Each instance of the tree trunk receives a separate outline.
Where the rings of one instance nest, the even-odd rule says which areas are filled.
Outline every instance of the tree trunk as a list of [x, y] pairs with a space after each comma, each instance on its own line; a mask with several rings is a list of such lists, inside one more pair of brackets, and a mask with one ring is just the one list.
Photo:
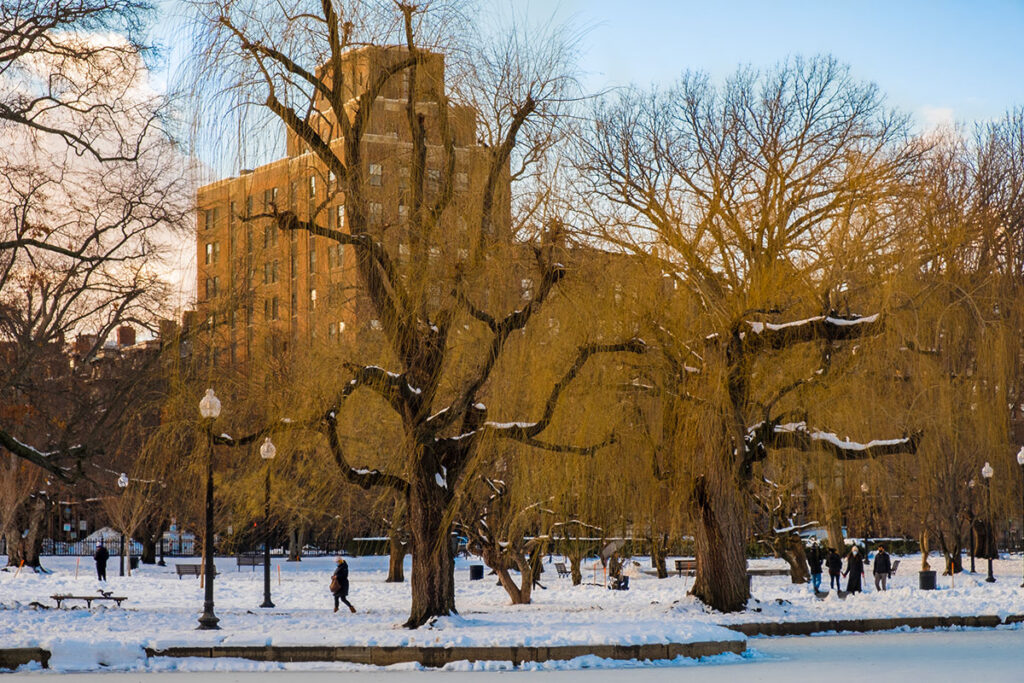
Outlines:
[[651, 547], [651, 564], [657, 573], [657, 578], [663, 579], [668, 577], [665, 554], [668, 543], [668, 536], [666, 533], [660, 540], [656, 534], [652, 534], [650, 539]]
[[409, 529], [411, 536], [412, 568], [411, 578], [412, 604], [410, 615], [404, 626], [408, 628], [417, 628], [436, 616], [445, 616], [456, 613], [454, 594], [454, 555], [450, 540], [450, 524], [445, 521], [448, 490], [437, 485], [433, 472], [416, 476], [410, 486], [408, 511]]
[[749, 598], [749, 583], [746, 570], [745, 544], [747, 536], [742, 494], [735, 482], [714, 482], [709, 484], [707, 478], [701, 476], [696, 483], [694, 494], [696, 529], [695, 539], [696, 577], [691, 593], [712, 608], [722, 612], [733, 612], [743, 610]]
[[777, 546], [779, 555], [785, 560], [790, 567], [791, 583], [796, 584], [801, 584], [809, 582], [810, 574], [802, 539], [798, 535], [794, 534], [781, 539]]
[[582, 556], [578, 555], [569, 555], [570, 567], [570, 571], [573, 585], [576, 586], [581, 585], [582, 581], [582, 573], [581, 568], [582, 560]]
[[399, 583], [404, 582], [404, 558], [407, 553], [407, 544], [402, 541], [398, 534], [398, 530], [392, 529], [389, 538], [389, 568], [388, 575], [386, 579], [386, 583]]
[[8, 566], [26, 566], [38, 571], [43, 571], [40, 560], [42, 545], [41, 527], [48, 506], [46, 500], [41, 497], [28, 500], [23, 507], [26, 516], [21, 520], [27, 532], [23, 536], [20, 530], [21, 525], [17, 521], [18, 515], [14, 515], [14, 519], [3, 531], [6, 540], [8, 560]]
[[301, 561], [302, 551], [302, 546], [304, 545], [305, 533], [304, 527], [300, 526], [292, 526], [289, 531], [289, 555], [287, 561], [291, 562], [296, 561]]
[[927, 529], [922, 530], [919, 543], [922, 556], [921, 567], [921, 571], [930, 571], [930, 565], [928, 562], [928, 557], [930, 552], [929, 543], [929, 537]]

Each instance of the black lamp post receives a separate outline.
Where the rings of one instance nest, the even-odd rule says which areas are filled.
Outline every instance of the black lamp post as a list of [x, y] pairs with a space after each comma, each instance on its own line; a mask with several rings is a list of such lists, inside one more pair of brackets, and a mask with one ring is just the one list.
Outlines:
[[[124, 560], [125, 535], [122, 530], [120, 537], [119, 568], [119, 576], [123, 577], [125, 575]], [[116, 483], [121, 490], [121, 497], [123, 497], [125, 490], [129, 483], [129, 480], [126, 473], [121, 473]]]
[[276, 448], [268, 435], [260, 448], [260, 457], [266, 461], [264, 528], [264, 599], [260, 607], [265, 608], [271, 608], [276, 607], [271, 600], [271, 578], [269, 536], [269, 524], [271, 481], [271, 471], [270, 467], [271, 461], [276, 456]]
[[988, 559], [988, 575], [985, 580], [989, 583], [996, 582], [993, 573], [993, 567], [992, 548], [993, 544], [992, 533], [991, 485], [990, 487], [991, 479], [994, 474], [994, 470], [987, 461], [982, 468], [982, 475], [985, 480], [986, 486], [986, 505], [987, 509], [986, 540], [986, 555]]
[[970, 553], [970, 570], [972, 574], [975, 573], [975, 549], [976, 543], [975, 520], [973, 501], [974, 489], [977, 483], [973, 478], [968, 481], [968, 514], [970, 529], [969, 527]]
[[213, 555], [214, 551], [213, 532], [213, 440], [212, 423], [220, 414], [221, 404], [212, 389], [208, 389], [199, 404], [200, 413], [206, 422], [207, 446], [207, 467], [204, 552], [205, 558], [205, 587], [203, 613], [199, 618], [197, 630], [219, 629], [219, 620], [214, 613], [214, 583], [215, 569]]
[[[1024, 445], [1018, 452], [1016, 458], [1018, 463], [1021, 467], [1022, 475], [1024, 475]], [[1022, 489], [1022, 525], [1021, 529], [1022, 549], [1024, 551], [1024, 489]], [[1021, 587], [1024, 588], [1024, 582], [1022, 582]]]

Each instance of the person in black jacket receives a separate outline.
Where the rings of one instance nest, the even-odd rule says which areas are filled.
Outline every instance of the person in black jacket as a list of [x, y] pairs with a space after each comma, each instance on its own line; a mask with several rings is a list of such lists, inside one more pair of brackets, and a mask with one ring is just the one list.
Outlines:
[[348, 565], [343, 557], [338, 557], [336, 561], [338, 566], [332, 576], [331, 588], [334, 598], [334, 613], [338, 612], [340, 601], [348, 606], [351, 612], [356, 612], [356, 608], [348, 601], [347, 596], [349, 590], [348, 569]]
[[109, 552], [104, 546], [103, 541], [98, 541], [94, 555], [98, 580], [102, 581], [106, 581], [106, 565], [109, 558]]
[[842, 560], [834, 548], [829, 548], [826, 562], [830, 576], [830, 589], [834, 587], [837, 591], [841, 590], [840, 576], [842, 569]]
[[851, 550], [847, 560], [847, 566], [844, 575], [848, 577], [847, 589], [847, 593], [853, 593], [862, 592], [862, 579], [864, 572], [864, 562], [860, 554], [858, 546], [854, 545]]
[[806, 553], [806, 558], [810, 571], [812, 582], [812, 588], [815, 593], [820, 592], [822, 568], [824, 557], [821, 549], [818, 544], [817, 538], [811, 538], [811, 544]]
[[883, 546], [879, 546], [876, 552], [873, 564], [874, 583], [876, 590], [883, 591], [887, 590], [887, 579], [891, 576], [892, 570], [890, 557]]

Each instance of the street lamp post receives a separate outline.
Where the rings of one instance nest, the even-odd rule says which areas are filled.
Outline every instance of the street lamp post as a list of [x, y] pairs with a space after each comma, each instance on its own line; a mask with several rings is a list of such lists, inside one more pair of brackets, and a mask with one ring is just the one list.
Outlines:
[[[1024, 551], [1024, 489], [1022, 489], [1022, 525], [1021, 529], [1022, 551]], [[1016, 458], [1018, 463], [1021, 467], [1022, 475], [1024, 475], [1024, 445], [1018, 452]], [[1024, 582], [1022, 582], [1021, 587], [1024, 588]]]
[[[123, 577], [125, 575], [124, 562], [124, 556], [125, 536], [122, 529], [120, 537], [119, 568], [119, 576]], [[124, 492], [129, 483], [129, 480], [126, 473], [121, 473], [117, 480], [117, 485], [121, 491], [121, 496], [123, 500]], [[122, 508], [122, 520], [124, 512]]]
[[219, 629], [219, 620], [214, 613], [214, 583], [215, 569], [213, 555], [214, 551], [213, 532], [213, 442], [212, 422], [220, 415], [221, 403], [212, 390], [208, 389], [199, 404], [200, 413], [206, 422], [207, 446], [207, 478], [206, 485], [204, 550], [205, 560], [205, 587], [203, 613], [199, 618], [197, 630]]
[[975, 548], [976, 544], [975, 521], [973, 502], [974, 489], [977, 483], [973, 478], [968, 481], [968, 510], [970, 542], [970, 570], [972, 574], [975, 573]]
[[873, 526], [873, 512], [869, 495], [870, 488], [866, 483], [862, 482], [860, 488], [864, 496], [865, 506], [868, 518], [865, 536], [865, 548], [869, 537], [872, 536], [874, 531]]
[[276, 453], [276, 448], [268, 435], [260, 448], [260, 455], [266, 462], [264, 525], [264, 599], [260, 607], [265, 608], [271, 608], [275, 606], [271, 599], [271, 574], [269, 540], [269, 518], [270, 508], [271, 474], [270, 464]]
[[991, 479], [994, 474], [994, 470], [987, 461], [982, 468], [982, 475], [985, 480], [986, 486], [986, 506], [987, 510], [986, 539], [986, 554], [988, 561], [988, 575], [985, 580], [989, 583], [996, 582], [993, 573], [993, 567], [992, 548], [993, 544], [992, 533], [991, 485]]

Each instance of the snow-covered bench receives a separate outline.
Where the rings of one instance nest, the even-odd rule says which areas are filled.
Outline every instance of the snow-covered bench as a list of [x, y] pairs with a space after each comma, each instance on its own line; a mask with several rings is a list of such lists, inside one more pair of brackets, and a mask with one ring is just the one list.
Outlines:
[[[183, 576], [187, 575], [199, 577], [203, 573], [202, 564], [178, 563], [174, 566], [179, 579]], [[214, 573], [216, 576], [216, 571]]]
[[554, 564], [558, 577], [566, 577], [570, 575], [570, 571], [566, 567], [566, 565], [562, 562], [555, 562]]
[[99, 601], [103, 600], [114, 601], [119, 607], [122, 601], [127, 600], [126, 596], [101, 595], [97, 596], [81, 596], [66, 594], [58, 594], [49, 596], [57, 602], [57, 609], [61, 608], [62, 601], [75, 600], [82, 600], [86, 602], [87, 608], [91, 608], [92, 601]]

